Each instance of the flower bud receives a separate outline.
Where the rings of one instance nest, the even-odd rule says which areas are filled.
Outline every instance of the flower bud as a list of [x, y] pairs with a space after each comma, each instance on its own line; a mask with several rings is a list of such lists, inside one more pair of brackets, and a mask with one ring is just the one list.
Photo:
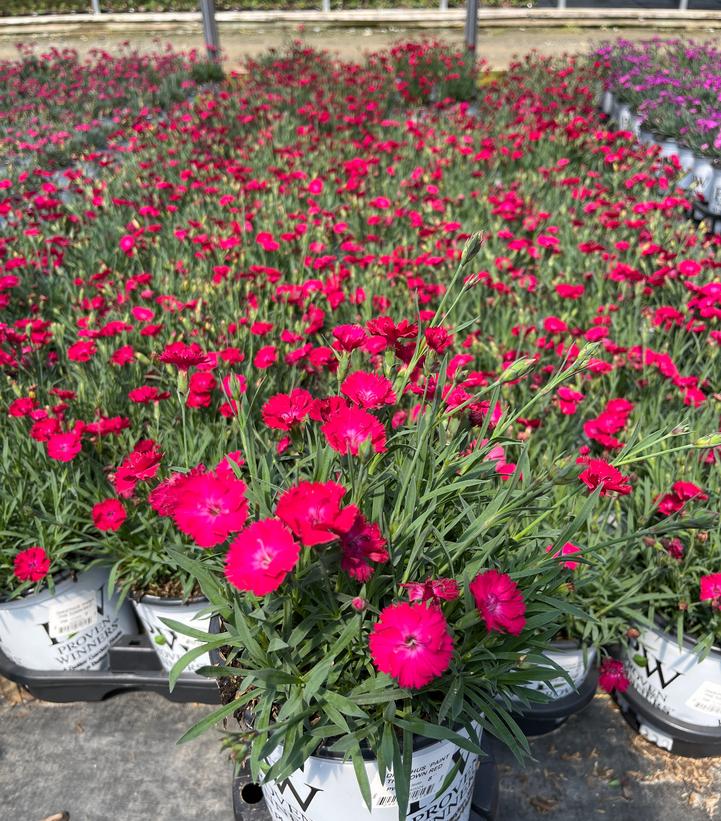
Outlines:
[[362, 597], [358, 596], [353, 598], [351, 602], [352, 607], [358, 612], [363, 612], [367, 607], [367, 601]]
[[350, 364], [350, 356], [348, 353], [344, 352], [341, 356], [338, 361], [337, 378], [340, 384], [345, 378], [348, 372]]
[[509, 382], [520, 378], [530, 372], [533, 368], [535, 364], [535, 360], [528, 357], [523, 357], [514, 361], [504, 370], [499, 378], [500, 382]]
[[637, 628], [633, 627], [629, 627], [626, 632], [627, 638], [632, 639], [636, 639], [640, 636], [640, 632]]
[[721, 432], [711, 434], [701, 437], [694, 441], [693, 446], [699, 448], [708, 448], [721, 446]]
[[397, 371], [395, 354], [392, 349], [385, 349], [383, 361], [383, 372], [386, 377], [392, 380], [397, 376]]
[[374, 454], [373, 444], [370, 438], [368, 438], [361, 442], [358, 448], [358, 456], [362, 464], [367, 463]]
[[464, 265], [471, 261], [479, 252], [485, 241], [485, 235], [481, 232], [476, 232], [469, 237], [464, 246], [461, 258], [461, 265]]
[[234, 372], [231, 371], [228, 381], [228, 386], [230, 390], [230, 398], [236, 402], [240, 402], [242, 397], [243, 392], [242, 388], [244, 385], [244, 376], [239, 376]]
[[601, 341], [597, 341], [595, 342], [588, 342], [581, 348], [572, 364], [573, 364], [573, 370], [578, 371], [583, 370], [601, 347]]

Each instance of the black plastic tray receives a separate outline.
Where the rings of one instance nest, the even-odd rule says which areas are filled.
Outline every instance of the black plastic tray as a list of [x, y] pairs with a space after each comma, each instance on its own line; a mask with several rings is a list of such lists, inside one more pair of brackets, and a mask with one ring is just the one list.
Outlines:
[[[672, 741], [669, 752], [685, 757], [698, 758], [721, 756], [721, 728], [693, 725], [673, 718], [652, 705], [635, 690], [632, 685], [623, 693], [614, 693], [614, 698], [628, 724], [651, 743], [657, 743], [654, 739], [641, 733], [641, 725], [645, 725], [652, 732], [661, 733]], [[663, 749], [662, 745], [656, 744]]]
[[216, 681], [192, 674], [181, 676], [172, 692], [168, 688], [168, 677], [146, 635], [127, 635], [122, 637], [111, 646], [109, 654], [110, 669], [102, 671], [36, 671], [17, 665], [0, 651], [0, 674], [20, 685], [36, 698], [52, 702], [99, 701], [116, 693], [137, 690], [157, 692], [173, 702], [194, 702], [208, 704], [220, 703], [219, 692]]
[[563, 698], [543, 703], [534, 704], [529, 708], [512, 716], [526, 736], [537, 736], [544, 735], [553, 731], [559, 727], [572, 715], [584, 709], [593, 699], [597, 689], [598, 669], [594, 664], [577, 691]]
[[[477, 773], [471, 805], [470, 821], [496, 821], [498, 817], [499, 785], [495, 760], [484, 735], [482, 746], [488, 756], [481, 760]], [[251, 782], [248, 774], [243, 772], [233, 779], [232, 790], [234, 817], [235, 821], [270, 821], [270, 816], [265, 806], [260, 788]], [[339, 810], [339, 819], [343, 812]]]

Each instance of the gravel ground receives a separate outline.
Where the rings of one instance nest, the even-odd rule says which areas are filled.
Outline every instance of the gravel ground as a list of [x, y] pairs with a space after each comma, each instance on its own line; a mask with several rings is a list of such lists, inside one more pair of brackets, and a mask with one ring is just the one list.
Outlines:
[[[65, 811], [70, 821], [233, 821], [230, 801], [231, 767], [212, 734], [180, 747], [175, 742], [184, 729], [210, 709], [202, 706], [173, 704], [152, 693], [129, 693], [98, 703], [53, 704], [29, 699], [7, 682], [0, 682], [0, 818], [4, 821], [41, 821]], [[598, 695], [586, 711], [552, 734], [532, 741], [534, 761], [520, 767], [504, 749], [496, 749], [500, 782], [500, 821], [586, 821], [597, 818], [618, 821], [707, 821], [721, 817], [721, 759], [692, 760], [675, 757], [656, 749], [632, 733], [607, 697]], [[268, 821], [269, 816], [260, 804], [244, 812], [244, 821]]]
[[[486, 59], [493, 69], [505, 69], [515, 55], [524, 54], [534, 49], [545, 54], [577, 53], [589, 50], [593, 46], [618, 36], [633, 40], [650, 38], [654, 36], [690, 36], [699, 41], [716, 40], [719, 33], [694, 32], [690, 35], [645, 27], [638, 29], [527, 29], [516, 27], [510, 29], [479, 29], [477, 54]], [[199, 26], [186, 25], [172, 27], [146, 34], [133, 30], [126, 32], [94, 30], [90, 33], [58, 34], [48, 29], [40, 32], [0, 36], [0, 60], [17, 56], [16, 42], [34, 43], [38, 48], [62, 47], [75, 48], [83, 54], [95, 47], [115, 52], [123, 42], [129, 41], [132, 45], [144, 51], [169, 41], [177, 49], [203, 48], [203, 41]], [[303, 41], [315, 47], [332, 50], [347, 58], [358, 58], [370, 51], [385, 48], [395, 42], [423, 37], [418, 30], [385, 30], [378, 28], [356, 29], [314, 29], [307, 27], [302, 32]], [[232, 31], [221, 30], [221, 46], [230, 69], [247, 56], [259, 54], [269, 48], [280, 48], [302, 33], [296, 28], [256, 28]], [[464, 33], [460, 30], [429, 30], [424, 34], [461, 45]]]

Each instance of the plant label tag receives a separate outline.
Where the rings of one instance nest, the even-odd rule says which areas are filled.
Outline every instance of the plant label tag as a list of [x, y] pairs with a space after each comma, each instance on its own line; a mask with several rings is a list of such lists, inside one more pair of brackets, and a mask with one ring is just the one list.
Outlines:
[[[449, 745], [434, 745], [435, 751], [429, 754], [422, 752], [414, 754], [409, 796], [409, 804], [430, 802], [438, 793], [447, 777], [456, 764], [456, 759], [460, 758], [461, 763], [465, 764], [470, 754], [464, 751], [456, 751], [456, 747]], [[372, 785], [372, 803], [374, 807], [398, 806], [393, 771], [388, 771], [385, 781], [382, 785], [377, 774]]]
[[689, 707], [714, 716], [721, 717], [721, 684], [716, 683], [709, 681], [704, 681], [686, 702]]
[[97, 603], [95, 593], [91, 591], [84, 594], [77, 594], [52, 604], [49, 608], [48, 631], [51, 638], [64, 638], [94, 625], [98, 619]]

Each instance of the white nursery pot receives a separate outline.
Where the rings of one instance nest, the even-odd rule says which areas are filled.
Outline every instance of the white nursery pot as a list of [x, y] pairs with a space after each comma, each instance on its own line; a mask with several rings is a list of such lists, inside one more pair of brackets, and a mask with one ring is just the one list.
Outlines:
[[548, 681], [536, 681], [523, 684], [526, 689], [545, 694], [547, 700], [540, 702], [532, 701], [527, 705], [518, 701], [514, 713], [514, 718], [526, 736], [539, 736], [554, 731], [570, 717], [581, 711], [588, 705], [595, 695], [598, 675], [595, 649], [581, 647], [577, 642], [569, 640], [555, 641], [543, 655], [567, 673], [570, 682], [560, 675]]
[[618, 130], [631, 130], [632, 114], [630, 107], [625, 104], [620, 104], [617, 113]]
[[[398, 810], [392, 771], [386, 774], [385, 782], [381, 783], [376, 761], [371, 759], [364, 762], [371, 789], [373, 810], [369, 812], [362, 798], [352, 763], [338, 758], [311, 756], [300, 769], [281, 782], [263, 783], [262, 788], [267, 810], [274, 821], [383, 821], [398, 821]], [[479, 757], [447, 741], [437, 741], [414, 751], [407, 821], [430, 821], [435, 818], [451, 821], [468, 821]], [[440, 796], [436, 796], [446, 777], [455, 766], [457, 771], [450, 785]], [[281, 753], [269, 758], [272, 763]]]
[[683, 172], [690, 172], [695, 164], [695, 155], [689, 148], [683, 147], [679, 147], [678, 156], [680, 166]]
[[696, 193], [705, 195], [705, 192], [709, 185], [714, 169], [711, 163], [704, 156], [696, 159], [691, 172], [692, 178], [689, 188]]
[[[702, 728], [716, 728], [721, 739], [721, 649], [715, 648], [701, 662], [694, 650], [694, 644], [687, 639], [680, 648], [676, 639], [658, 628], [643, 631], [638, 639], [626, 651], [625, 666], [634, 694], [671, 719]], [[637, 657], [645, 659], [646, 665], [639, 664]]]
[[612, 111], [614, 102], [614, 97], [613, 92], [609, 90], [604, 90], [601, 100], [601, 109], [605, 114], [610, 115]]
[[684, 175], [682, 179], [677, 184], [680, 188], [685, 190], [689, 188], [693, 181], [693, 168], [696, 162], [696, 157], [692, 150], [684, 147], [679, 150], [679, 162]]
[[[145, 595], [138, 601], [132, 601], [139, 619], [146, 631], [164, 669], [169, 672], [177, 661], [190, 650], [200, 645], [200, 641], [175, 631], [165, 624], [161, 619], [171, 619], [198, 630], [209, 632], [210, 621], [212, 614], [207, 613], [208, 603], [206, 599], [196, 599], [185, 603], [180, 599], [165, 599], [155, 596]], [[212, 664], [207, 652], [189, 664], [184, 672], [195, 672], [200, 668]], [[205, 615], [199, 616], [202, 611], [206, 611]]]
[[660, 144], [660, 153], [661, 157], [668, 158], [675, 155], [678, 156], [679, 150], [678, 143], [673, 139], [664, 139]]
[[544, 693], [552, 700], [559, 700], [577, 692], [586, 679], [595, 662], [596, 654], [594, 648], [584, 648], [573, 642], [555, 642], [552, 649], [544, 652], [545, 656], [564, 670], [568, 675], [572, 683], [560, 676], [549, 681], [538, 681], [526, 686]]
[[125, 634], [134, 634], [137, 630], [131, 607], [126, 602], [118, 608], [116, 594], [109, 589], [107, 569], [98, 567], [58, 582], [53, 593], [46, 589], [37, 595], [31, 594], [15, 600], [0, 602], [0, 649], [14, 663], [28, 669], [46, 671], [103, 670], [108, 668], [108, 652], [112, 643]]
[[707, 207], [710, 213], [714, 215], [721, 215], [721, 169], [717, 168], [713, 171], [707, 186], [703, 193], [707, 203]]

